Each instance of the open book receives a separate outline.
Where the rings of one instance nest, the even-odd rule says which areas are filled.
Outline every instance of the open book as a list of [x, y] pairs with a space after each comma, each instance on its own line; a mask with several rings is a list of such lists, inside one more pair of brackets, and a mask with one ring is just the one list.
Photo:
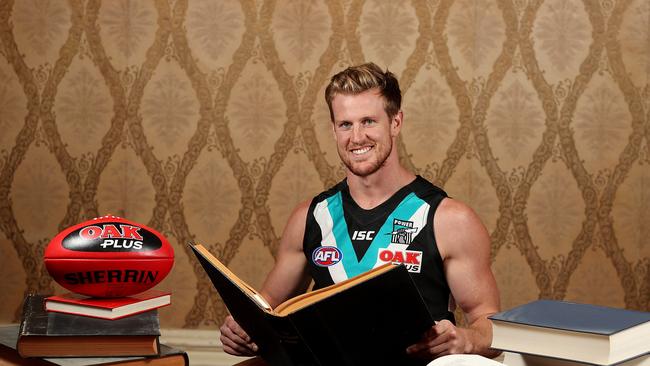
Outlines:
[[407, 357], [405, 349], [416, 342], [435, 323], [405, 267], [388, 264], [337, 284], [292, 298], [272, 309], [259, 293], [236, 276], [204, 247], [200, 245], [191, 245], [192, 249], [234, 318], [259, 347], [259, 353], [266, 362], [272, 366], [335, 365], [423, 365], [427, 363]]

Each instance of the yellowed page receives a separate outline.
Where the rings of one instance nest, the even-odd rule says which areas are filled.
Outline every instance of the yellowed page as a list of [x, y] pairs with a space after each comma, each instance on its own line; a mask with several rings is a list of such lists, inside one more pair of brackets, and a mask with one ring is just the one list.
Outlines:
[[268, 303], [255, 289], [250, 286], [231, 271], [222, 263], [208, 251], [205, 247], [200, 244], [193, 245], [212, 265], [218, 269], [234, 282], [238, 287], [248, 294], [248, 296], [254, 300], [261, 307], [267, 310], [272, 312], [272, 308]]
[[355, 285], [377, 276], [396, 267], [394, 265], [389, 263], [349, 279], [333, 285], [324, 288], [300, 295], [286, 301], [279, 305], [274, 309], [276, 314], [284, 316], [318, 301], [333, 295]]

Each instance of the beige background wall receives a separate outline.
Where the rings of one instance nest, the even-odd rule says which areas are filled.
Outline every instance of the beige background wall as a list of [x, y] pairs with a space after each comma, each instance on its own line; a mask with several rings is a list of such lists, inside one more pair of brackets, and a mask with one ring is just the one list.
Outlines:
[[24, 293], [62, 291], [49, 278], [40, 262], [44, 247], [57, 232], [84, 219], [112, 213], [155, 227], [167, 235], [177, 251], [174, 271], [160, 286], [173, 291], [173, 306], [162, 311], [165, 327], [215, 327], [226, 311], [184, 245], [189, 239], [204, 243], [248, 282], [258, 287], [271, 266], [283, 225], [293, 206], [343, 177], [334, 146], [322, 93], [330, 75], [346, 66], [371, 60], [397, 73], [403, 87], [405, 127], [398, 145], [404, 164], [475, 208], [491, 232], [493, 261], [504, 309], [540, 297], [650, 310], [650, 85], [650, 6], [648, 0], [547, 0], [472, 0], [206, 1], [194, 0], [124, 1], [82, 1], [1, 0], [0, 15], [0, 322], [16, 320]]

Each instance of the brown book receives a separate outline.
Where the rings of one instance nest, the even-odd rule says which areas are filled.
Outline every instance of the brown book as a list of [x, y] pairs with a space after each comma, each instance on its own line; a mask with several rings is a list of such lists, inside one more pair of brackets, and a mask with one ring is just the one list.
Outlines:
[[44, 311], [44, 296], [31, 294], [26, 297], [18, 336], [17, 347], [18, 353], [23, 357], [93, 357], [116, 356], [147, 356], [158, 355], [160, 351], [158, 340], [160, 333], [158, 315], [156, 309], [117, 320], [110, 320], [94, 318], [83, 316]]
[[24, 358], [20, 356], [16, 348], [19, 330], [19, 326], [5, 326], [0, 328], [0, 365], [5, 366], [105, 366], [113, 365], [128, 366], [138, 366], [142, 365], [151, 366], [189, 366], [189, 359], [187, 353], [181, 350], [161, 344], [160, 345], [160, 354], [156, 356], [144, 357], [85, 357], [63, 358], [44, 358], [36, 357]]

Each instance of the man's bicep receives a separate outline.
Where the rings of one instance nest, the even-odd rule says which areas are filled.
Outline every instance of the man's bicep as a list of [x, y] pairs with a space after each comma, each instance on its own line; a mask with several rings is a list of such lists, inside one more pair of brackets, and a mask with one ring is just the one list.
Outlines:
[[276, 257], [276, 261], [272, 269], [267, 276], [261, 291], [262, 294], [273, 308], [274, 307], [286, 300], [306, 290], [310, 280], [307, 270], [307, 262], [302, 251], [302, 245], [304, 234], [306, 221], [306, 217], [309, 206], [309, 202], [304, 202], [297, 206], [290, 216], [282, 236]]
[[467, 318], [468, 324], [480, 317], [490, 315], [499, 311], [499, 295], [494, 277], [489, 267], [475, 261], [471, 261], [467, 259], [461, 259], [457, 260], [450, 260], [449, 265], [445, 267], [445, 270], [450, 288], [456, 304], [460, 307]]
[[499, 311], [499, 296], [496, 284], [490, 265], [490, 239], [487, 231], [476, 214], [468, 207], [461, 203], [450, 200], [445, 200], [442, 212], [442, 216], [438, 223], [434, 221], [434, 225], [440, 248], [443, 255], [446, 277], [456, 304], [460, 306], [470, 323], [479, 317]]

